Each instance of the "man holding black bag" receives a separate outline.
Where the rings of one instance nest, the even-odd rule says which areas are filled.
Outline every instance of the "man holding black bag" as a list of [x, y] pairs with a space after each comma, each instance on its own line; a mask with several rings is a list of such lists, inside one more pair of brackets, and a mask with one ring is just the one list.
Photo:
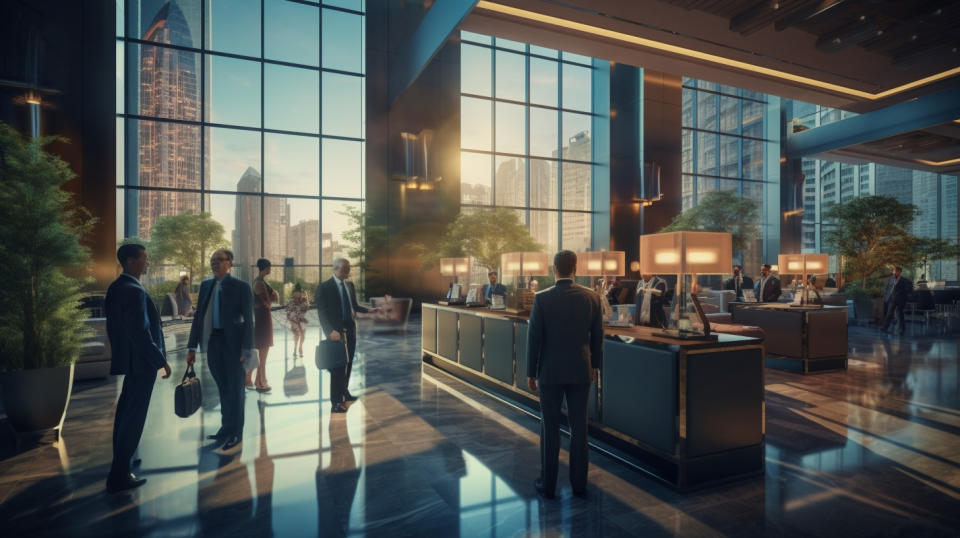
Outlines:
[[318, 311], [321, 328], [327, 340], [334, 342], [346, 342], [346, 366], [330, 368], [330, 393], [333, 413], [342, 413], [346, 411], [346, 402], [356, 401], [356, 397], [349, 393], [348, 387], [356, 345], [356, 327], [355, 316], [357, 312], [365, 313], [380, 312], [380, 308], [367, 308], [358, 304], [353, 283], [347, 280], [350, 274], [351, 266], [349, 261], [343, 258], [339, 258], [333, 261], [333, 276], [319, 285], [315, 294], [318, 305]]
[[165, 358], [165, 348], [159, 312], [139, 280], [148, 265], [148, 257], [144, 245], [126, 244], [117, 249], [117, 257], [124, 271], [109, 287], [105, 299], [107, 335], [111, 349], [111, 375], [125, 375], [116, 410], [113, 437], [113, 460], [106, 484], [107, 491], [112, 493], [139, 487], [147, 480], [131, 474], [131, 461], [141, 438], [158, 369], [164, 369], [163, 379], [170, 378], [171, 370]]

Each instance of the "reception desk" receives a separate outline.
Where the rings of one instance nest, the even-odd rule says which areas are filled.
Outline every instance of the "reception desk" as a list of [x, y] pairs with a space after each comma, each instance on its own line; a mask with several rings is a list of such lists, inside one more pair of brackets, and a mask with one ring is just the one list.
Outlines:
[[[694, 488], [764, 472], [764, 414], [763, 343], [760, 339], [720, 334], [718, 342], [679, 340], [659, 335], [656, 329], [641, 327], [609, 328], [605, 331], [604, 358], [598, 381], [591, 389], [589, 408], [591, 444], [599, 441], [627, 455], [627, 460], [678, 489]], [[535, 393], [528, 391], [526, 346], [528, 317], [481, 309], [423, 304], [422, 358], [425, 374], [440, 370], [535, 411], [540, 407]]]
[[762, 327], [765, 333], [766, 365], [773, 368], [789, 370], [806, 374], [847, 368], [847, 308], [836, 306], [808, 307], [795, 307], [780, 303], [733, 303], [732, 317], [734, 322]]

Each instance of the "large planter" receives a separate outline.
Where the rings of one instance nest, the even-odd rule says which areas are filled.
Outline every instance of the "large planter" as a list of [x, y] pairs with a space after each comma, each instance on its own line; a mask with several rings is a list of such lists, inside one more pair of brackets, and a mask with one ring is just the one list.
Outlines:
[[0, 373], [0, 392], [8, 419], [15, 431], [19, 433], [42, 431], [61, 428], [72, 391], [74, 364], [61, 367], [14, 371]]

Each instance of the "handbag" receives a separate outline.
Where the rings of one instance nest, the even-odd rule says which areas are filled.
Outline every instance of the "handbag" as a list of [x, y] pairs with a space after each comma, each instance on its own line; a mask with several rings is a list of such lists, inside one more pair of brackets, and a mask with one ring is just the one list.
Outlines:
[[283, 382], [284, 395], [288, 397], [305, 395], [308, 391], [305, 368], [302, 364], [298, 366], [296, 362], [297, 358], [294, 358], [294, 366], [289, 370], [285, 371]]
[[184, 418], [191, 416], [201, 406], [202, 400], [202, 394], [200, 380], [196, 376], [193, 365], [189, 365], [187, 368], [181, 381], [176, 387], [175, 392], [175, 412], [177, 416]]
[[334, 341], [329, 339], [321, 341], [316, 348], [315, 356], [315, 360], [317, 368], [331, 370], [336, 368], [340, 368], [345, 366], [347, 362], [347, 349], [345, 340], [342, 336], [340, 341]]

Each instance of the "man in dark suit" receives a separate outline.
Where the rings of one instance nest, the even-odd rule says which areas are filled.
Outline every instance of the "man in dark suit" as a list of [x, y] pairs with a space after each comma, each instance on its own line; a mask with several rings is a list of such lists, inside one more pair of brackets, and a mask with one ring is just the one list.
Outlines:
[[753, 280], [749, 277], [742, 274], [742, 266], [738, 264], [733, 266], [733, 277], [724, 283], [723, 289], [735, 291], [737, 301], [743, 301], [744, 299], [743, 289], [753, 290], [754, 286]]
[[549, 499], [554, 497], [558, 473], [559, 439], [559, 428], [561, 405], [565, 396], [571, 434], [570, 449], [570, 480], [574, 495], [581, 496], [586, 494], [588, 463], [587, 427], [588, 395], [602, 361], [603, 329], [600, 297], [594, 291], [573, 283], [576, 267], [576, 253], [566, 250], [557, 253], [554, 258], [555, 285], [536, 294], [529, 322], [527, 345], [528, 366], [527, 370], [528, 384], [531, 391], [540, 393], [541, 423], [541, 477], [534, 483], [538, 493]]
[[356, 348], [356, 313], [380, 312], [381, 308], [368, 308], [358, 304], [354, 284], [347, 280], [351, 269], [350, 262], [342, 257], [333, 261], [333, 276], [319, 285], [315, 294], [317, 301], [319, 318], [322, 330], [327, 339], [338, 341], [346, 337], [348, 359], [345, 368], [331, 370], [330, 389], [332, 412], [341, 413], [346, 412], [346, 402], [351, 402], [357, 399], [348, 389], [353, 360]]
[[881, 323], [880, 330], [886, 332], [895, 313], [898, 321], [898, 331], [901, 336], [905, 331], [904, 313], [903, 311], [909, 295], [913, 288], [912, 282], [902, 275], [902, 268], [898, 266], [894, 266], [892, 274], [885, 287], [883, 294], [884, 315]]
[[139, 280], [149, 263], [145, 246], [127, 243], [119, 248], [116, 254], [124, 272], [109, 286], [105, 299], [107, 337], [111, 348], [111, 375], [125, 375], [116, 411], [113, 435], [113, 461], [105, 486], [110, 493], [138, 487], [146, 482], [131, 473], [131, 461], [141, 438], [158, 369], [164, 369], [163, 379], [170, 378], [171, 370], [165, 358], [165, 349], [159, 314], [156, 307]]
[[761, 269], [761, 276], [755, 286], [755, 295], [758, 302], [776, 302], [781, 294], [781, 285], [779, 279], [775, 276], [771, 274], [771, 265], [765, 263]]
[[498, 277], [496, 271], [492, 271], [488, 273], [489, 283], [484, 285], [482, 289], [484, 300], [488, 305], [491, 301], [493, 295], [505, 296], [507, 292], [506, 287], [497, 281]]
[[223, 455], [241, 450], [245, 398], [243, 357], [255, 353], [253, 338], [254, 323], [252, 290], [248, 283], [230, 276], [234, 255], [229, 249], [219, 249], [213, 253], [210, 260], [213, 277], [202, 282], [188, 342], [187, 364], [193, 365], [198, 346], [207, 353], [208, 365], [217, 385], [221, 404], [221, 426], [218, 432], [207, 437], [223, 444], [219, 451]]

